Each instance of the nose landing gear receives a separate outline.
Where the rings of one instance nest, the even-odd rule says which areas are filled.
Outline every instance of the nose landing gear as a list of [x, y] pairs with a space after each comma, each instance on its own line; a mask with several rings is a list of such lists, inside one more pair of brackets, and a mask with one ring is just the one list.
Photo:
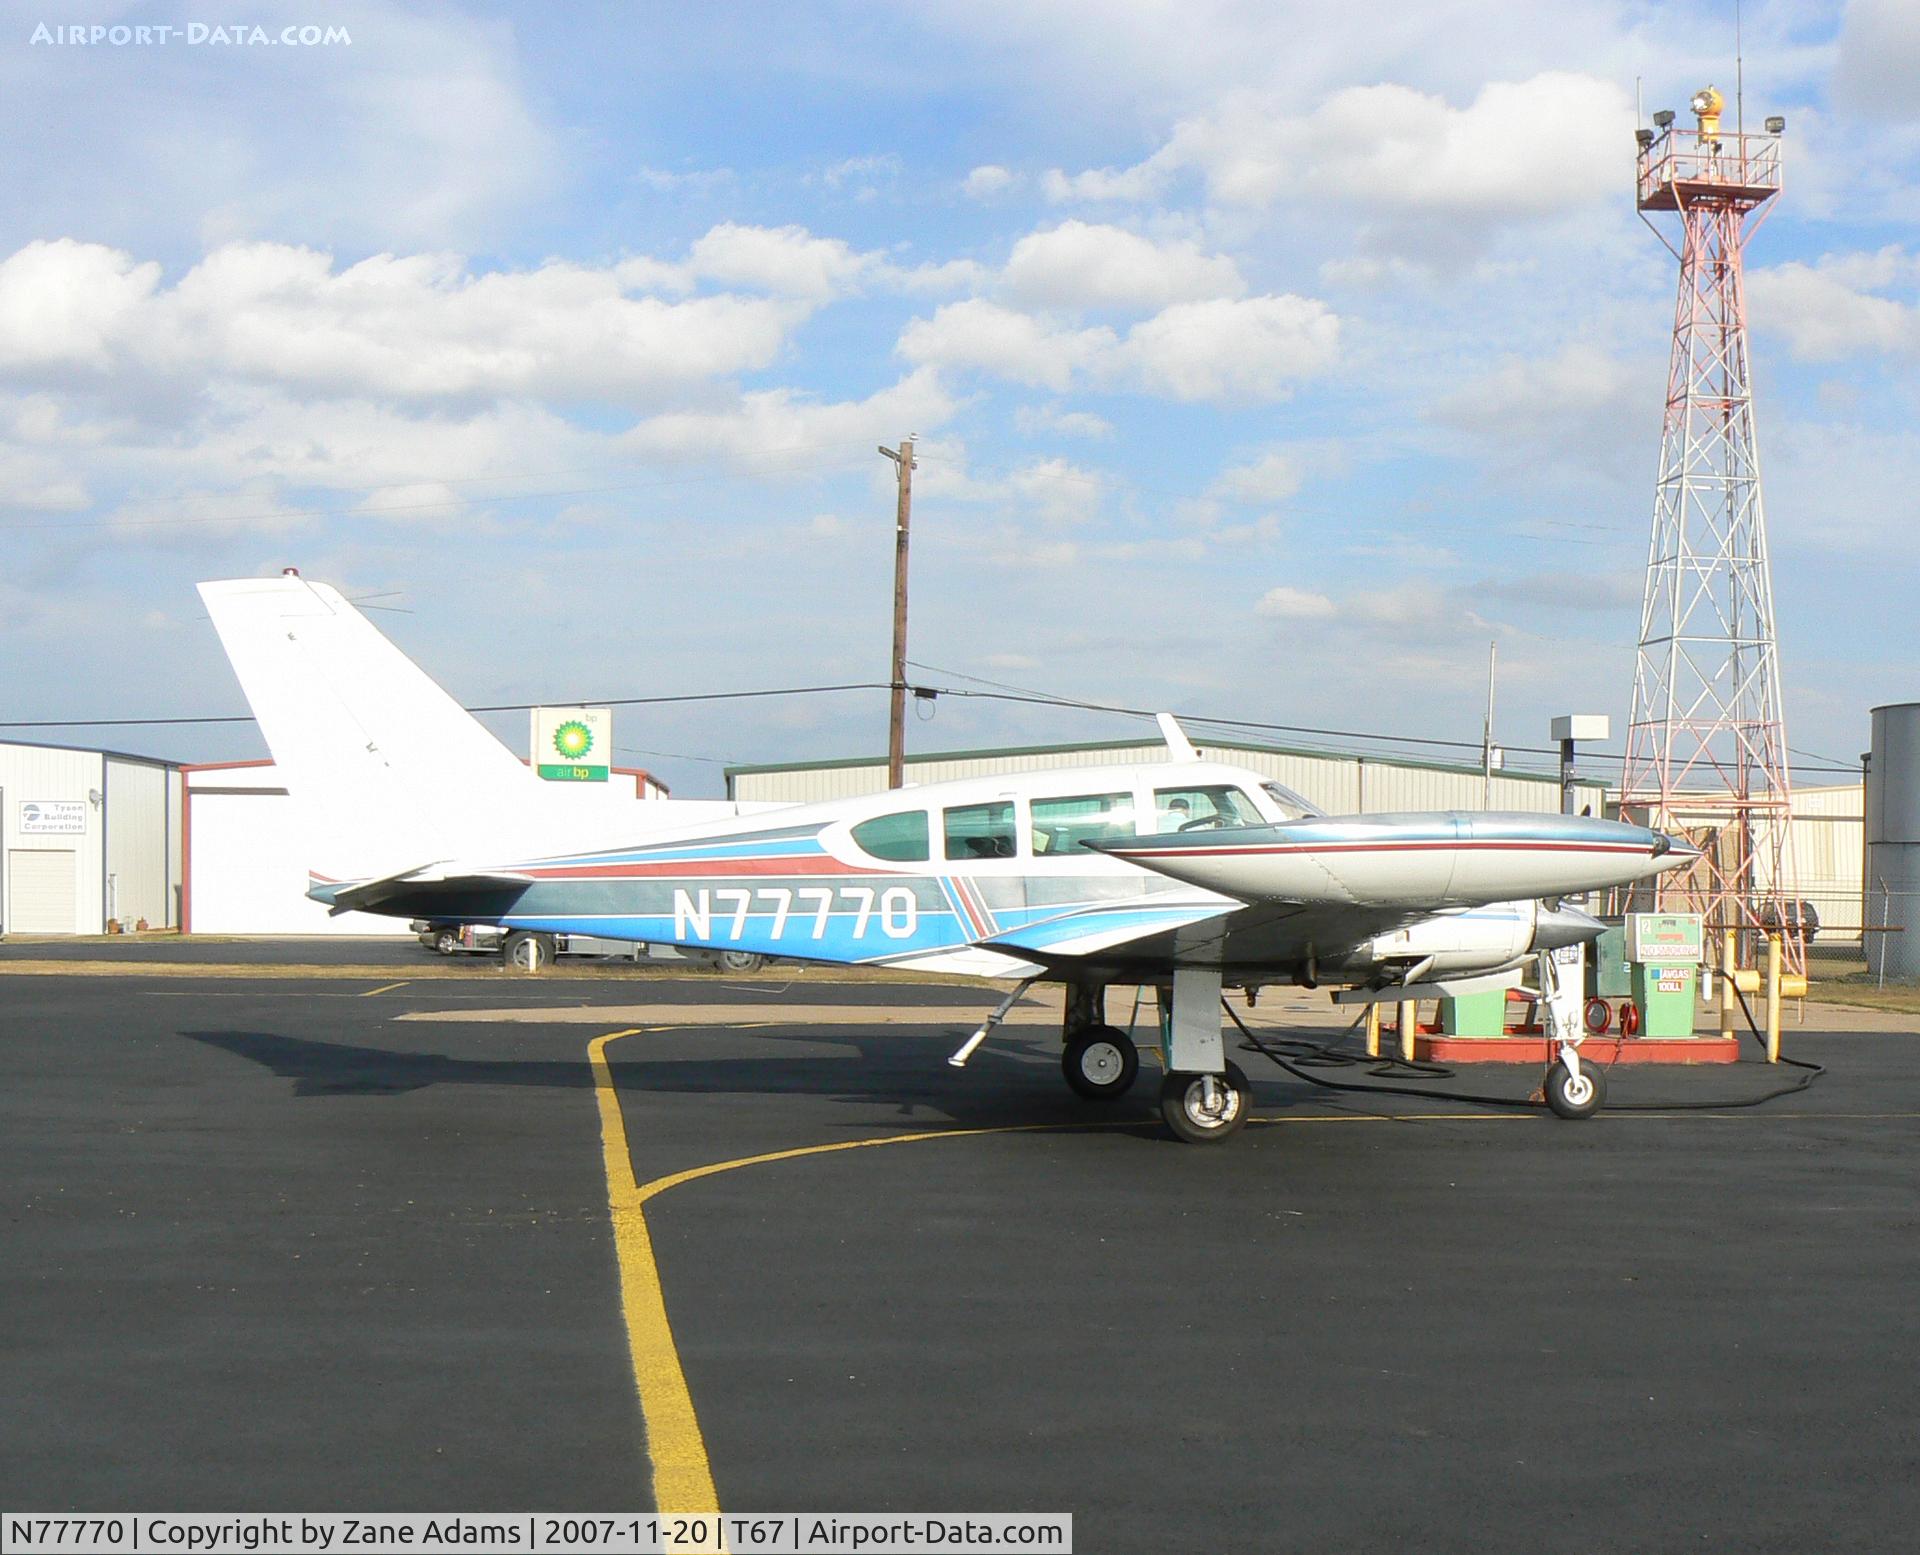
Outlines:
[[1239, 1067], [1228, 1060], [1222, 1074], [1169, 1073], [1161, 1085], [1160, 1112], [1170, 1131], [1184, 1143], [1212, 1143], [1231, 1137], [1245, 1125], [1252, 1108], [1252, 1096], [1249, 1082]]

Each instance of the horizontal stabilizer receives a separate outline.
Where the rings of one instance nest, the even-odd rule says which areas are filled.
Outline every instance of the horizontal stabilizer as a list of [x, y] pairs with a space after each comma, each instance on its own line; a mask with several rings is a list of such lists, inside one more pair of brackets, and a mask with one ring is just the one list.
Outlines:
[[516, 897], [533, 880], [529, 875], [497, 872], [450, 872], [439, 864], [427, 864], [367, 881], [338, 885], [317, 885], [307, 894], [328, 904], [331, 916], [350, 911], [379, 911], [404, 897], [410, 905], [408, 910], [423, 916], [438, 916], [427, 903], [443, 901], [451, 908], [483, 895], [497, 899], [503, 892]]

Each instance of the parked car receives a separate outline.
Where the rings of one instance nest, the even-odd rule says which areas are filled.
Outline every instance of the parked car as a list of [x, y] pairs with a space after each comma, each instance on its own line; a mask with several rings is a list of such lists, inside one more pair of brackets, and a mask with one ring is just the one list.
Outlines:
[[686, 949], [590, 936], [567, 935], [527, 930], [505, 930], [493, 925], [464, 924], [435, 920], [412, 920], [410, 927], [425, 948], [447, 956], [462, 954], [498, 954], [521, 970], [538, 971], [561, 955], [637, 960], [650, 959], [686, 960], [700, 966], [736, 973], [755, 971], [774, 958], [747, 951]]
[[1813, 903], [1803, 899], [1786, 905], [1784, 920], [1778, 903], [1769, 901], [1762, 905], [1760, 916], [1761, 926], [1769, 932], [1778, 930], [1790, 935], [1797, 933], [1803, 935], [1805, 943], [1812, 943], [1820, 927], [1820, 917]]

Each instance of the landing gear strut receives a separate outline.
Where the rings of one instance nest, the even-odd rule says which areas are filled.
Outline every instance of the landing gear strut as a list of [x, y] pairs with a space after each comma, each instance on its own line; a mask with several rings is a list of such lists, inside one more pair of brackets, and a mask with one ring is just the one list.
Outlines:
[[1573, 1121], [1588, 1118], [1601, 1111], [1606, 1095], [1606, 1078], [1603, 1069], [1580, 1061], [1578, 1050], [1586, 1034], [1581, 1007], [1581, 949], [1575, 946], [1564, 965], [1558, 958], [1567, 951], [1542, 951], [1537, 958], [1542, 1023], [1550, 1043], [1551, 1056], [1543, 1087], [1547, 1105], [1556, 1115]]

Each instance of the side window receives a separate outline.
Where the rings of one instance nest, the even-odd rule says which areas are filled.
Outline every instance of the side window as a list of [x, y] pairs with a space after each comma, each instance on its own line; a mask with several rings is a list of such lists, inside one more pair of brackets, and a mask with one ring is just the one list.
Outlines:
[[1136, 836], [1133, 796], [1127, 792], [1038, 799], [1031, 802], [1035, 852], [1051, 855], [1079, 851], [1083, 842]]
[[944, 811], [945, 856], [950, 859], [1012, 858], [1017, 852], [1013, 805], [1011, 801], [997, 801], [984, 804], [949, 808]]
[[929, 829], [927, 812], [917, 810], [880, 816], [853, 826], [850, 833], [854, 843], [869, 855], [884, 860], [907, 862], [929, 860]]
[[1161, 834], [1189, 830], [1264, 824], [1265, 820], [1249, 797], [1233, 786], [1221, 785], [1178, 789], [1159, 789], [1155, 791], [1156, 831]]

